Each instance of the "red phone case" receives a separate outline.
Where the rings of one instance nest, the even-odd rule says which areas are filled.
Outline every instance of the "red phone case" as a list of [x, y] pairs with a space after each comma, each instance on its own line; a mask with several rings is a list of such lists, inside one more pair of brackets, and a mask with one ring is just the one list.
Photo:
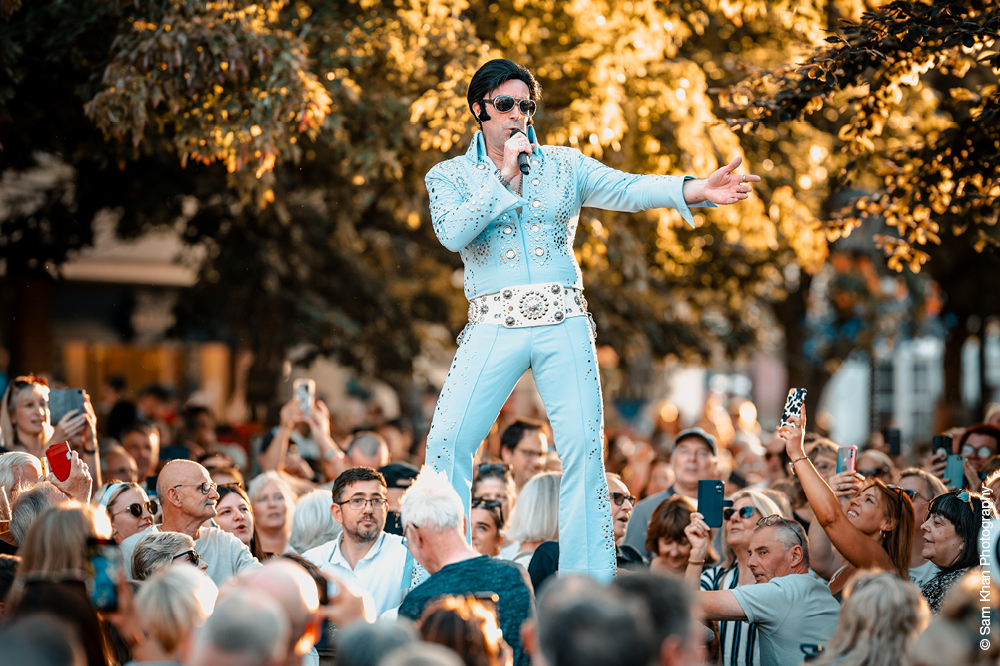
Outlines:
[[46, 451], [46, 456], [53, 473], [59, 481], [64, 481], [69, 478], [71, 467], [71, 452], [68, 442], [66, 441], [50, 446]]

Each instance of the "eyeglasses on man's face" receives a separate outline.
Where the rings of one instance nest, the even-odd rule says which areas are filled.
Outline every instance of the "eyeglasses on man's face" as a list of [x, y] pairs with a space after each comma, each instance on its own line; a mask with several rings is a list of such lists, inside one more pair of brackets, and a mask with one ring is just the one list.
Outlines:
[[511, 96], [501, 95], [492, 99], [485, 99], [480, 101], [493, 105], [496, 110], [501, 113], [506, 113], [512, 110], [516, 104], [523, 115], [530, 118], [534, 113], [536, 109], [536, 103], [529, 99], [516, 98]]
[[358, 497], [336, 503], [341, 506], [348, 505], [352, 509], [358, 511], [363, 510], [369, 502], [374, 510], [383, 510], [387, 505], [387, 499], [378, 497], [374, 498], [364, 498]]
[[213, 491], [217, 491], [218, 485], [213, 482], [205, 482], [198, 484], [178, 484], [172, 487], [174, 489], [181, 487], [198, 487], [202, 495], [209, 495]]

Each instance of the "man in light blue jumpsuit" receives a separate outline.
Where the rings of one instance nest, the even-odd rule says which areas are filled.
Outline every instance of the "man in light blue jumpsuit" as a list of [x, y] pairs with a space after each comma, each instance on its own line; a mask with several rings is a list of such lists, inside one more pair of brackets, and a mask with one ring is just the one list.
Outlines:
[[[528, 70], [508, 60], [492, 60], [477, 71], [470, 84], [468, 102], [481, 127], [466, 154], [434, 166], [426, 176], [433, 227], [444, 247], [461, 253], [465, 266], [465, 292], [470, 301], [468, 324], [459, 339], [459, 347], [441, 393], [427, 440], [426, 463], [447, 474], [469, 510], [474, 456], [521, 375], [530, 368], [547, 412], [563, 467], [559, 508], [560, 572], [608, 580], [616, 574], [615, 543], [604, 469], [602, 397], [595, 348], [595, 328], [586, 308], [581, 273], [572, 248], [581, 206], [629, 212], [662, 207], [676, 208], [692, 226], [691, 207], [733, 203], [746, 198], [758, 176], [733, 174], [740, 158], [703, 181], [689, 177], [628, 174], [609, 168], [571, 148], [539, 145], [530, 122], [541, 88]], [[530, 172], [523, 177], [517, 161], [519, 153], [528, 155]]]

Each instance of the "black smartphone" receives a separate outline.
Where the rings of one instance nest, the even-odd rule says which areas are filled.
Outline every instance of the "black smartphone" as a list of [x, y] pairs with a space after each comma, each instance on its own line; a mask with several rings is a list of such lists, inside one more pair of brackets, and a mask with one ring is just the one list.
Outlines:
[[953, 486], [956, 490], [961, 490], [964, 484], [964, 467], [965, 455], [949, 455], [947, 459], [946, 467], [941, 480], [947, 485]]
[[76, 417], [84, 413], [84, 389], [54, 389], [49, 392], [48, 403], [50, 414], [50, 423], [54, 426], [70, 411], [77, 410]]
[[900, 429], [892, 427], [886, 427], [883, 431], [883, 438], [890, 451], [890, 456], [895, 458], [901, 455], [901, 433]]
[[946, 455], [951, 455], [952, 451], [952, 437], [948, 435], [938, 435], [933, 437], [932, 442], [932, 451], [935, 453], [942, 452]]
[[97, 610], [103, 612], [111, 612], [118, 610], [118, 601], [117, 584], [123, 569], [123, 558], [121, 550], [113, 540], [92, 538], [88, 540], [88, 589], [91, 600]]
[[721, 527], [723, 523], [723, 510], [726, 504], [724, 497], [724, 483], [720, 480], [698, 480], [698, 512], [704, 516], [705, 523], [711, 528]]
[[800, 416], [802, 412], [802, 408], [807, 394], [807, 389], [793, 388], [789, 390], [779, 427], [789, 424], [789, 418], [793, 416]]
[[855, 472], [856, 457], [858, 452], [857, 446], [849, 445], [847, 446], [842, 446], [838, 448], [837, 463], [836, 473], [838, 474], [846, 471]]

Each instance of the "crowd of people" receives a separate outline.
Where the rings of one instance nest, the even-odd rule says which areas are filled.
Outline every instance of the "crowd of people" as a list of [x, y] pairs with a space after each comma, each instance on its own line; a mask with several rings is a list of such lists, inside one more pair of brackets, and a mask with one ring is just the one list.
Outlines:
[[[843, 447], [808, 430], [805, 410], [773, 434], [751, 443], [716, 423], [664, 433], [647, 443], [622, 435], [607, 443], [607, 479], [618, 573], [610, 584], [580, 575], [559, 575], [559, 550], [586, 546], [559, 540], [560, 448], [573, 443], [552, 441], [546, 422], [513, 416], [482, 444], [468, 498], [462, 498], [442, 472], [423, 466], [418, 443], [398, 424], [378, 422], [343, 433], [322, 400], [292, 400], [280, 409], [280, 423], [250, 445], [221, 441], [210, 409], [189, 405], [173, 425], [154, 407], [163, 390], [144, 391], [135, 404], [91, 405], [51, 423], [46, 380], [30, 375], [10, 382], [0, 410], [0, 663], [50, 665], [182, 664], [186, 666], [284, 665], [649, 666], [813, 664], [947, 666], [998, 664], [1000, 646], [991, 641], [996, 593], [991, 574], [996, 543], [994, 493], [1000, 491], [1000, 409], [989, 411], [986, 422], [951, 432], [950, 449], [895, 456], [877, 435], [858, 455], [853, 469], [837, 469]], [[699, 504], [699, 481], [725, 482], [724, 509]], [[946, 476], [948, 455], [964, 455], [961, 479]], [[62, 462], [51, 457], [51, 444], [70, 442]]]

